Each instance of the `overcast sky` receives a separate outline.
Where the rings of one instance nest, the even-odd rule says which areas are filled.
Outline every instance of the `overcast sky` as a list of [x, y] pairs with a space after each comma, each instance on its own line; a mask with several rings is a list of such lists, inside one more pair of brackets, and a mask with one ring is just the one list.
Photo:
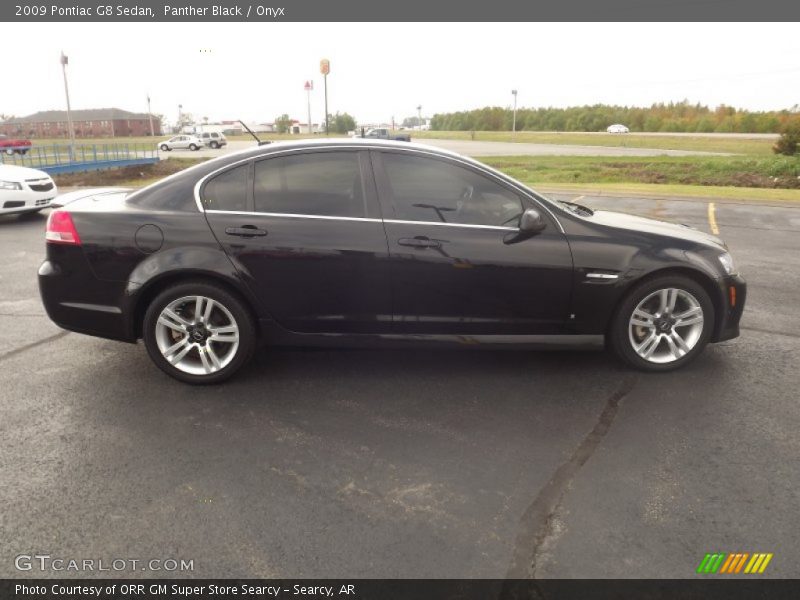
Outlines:
[[73, 109], [113, 107], [145, 113], [147, 93], [152, 97], [152, 111], [175, 121], [179, 105], [198, 118], [268, 122], [284, 112], [304, 122], [306, 118], [305, 81], [313, 78], [312, 121], [323, 118], [323, 95], [319, 59], [330, 58], [329, 112], [348, 112], [361, 122], [385, 122], [413, 115], [421, 103], [423, 115], [495, 105], [510, 106], [512, 89], [518, 89], [520, 107], [569, 106], [597, 103], [637, 105], [684, 99], [714, 106], [722, 103], [757, 110], [788, 108], [800, 102], [800, 41], [797, 24], [375, 24], [234, 23], [230, 24], [70, 24], [0, 24], [3, 48], [0, 113], [22, 116], [41, 110], [66, 108], [59, 58], [61, 49], [69, 56], [68, 76]]

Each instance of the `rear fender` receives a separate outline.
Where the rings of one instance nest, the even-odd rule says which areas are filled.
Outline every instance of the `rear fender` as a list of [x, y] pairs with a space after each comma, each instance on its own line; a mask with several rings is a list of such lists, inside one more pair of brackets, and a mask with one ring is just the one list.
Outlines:
[[268, 320], [272, 318], [265, 310], [223, 250], [196, 246], [189, 246], [163, 250], [149, 256], [138, 264], [131, 274], [126, 289], [125, 314], [129, 315], [129, 329], [136, 336], [138, 318], [146, 309], [145, 304], [164, 288], [177, 282], [195, 279], [204, 279], [217, 282], [236, 292], [247, 302], [256, 318]]

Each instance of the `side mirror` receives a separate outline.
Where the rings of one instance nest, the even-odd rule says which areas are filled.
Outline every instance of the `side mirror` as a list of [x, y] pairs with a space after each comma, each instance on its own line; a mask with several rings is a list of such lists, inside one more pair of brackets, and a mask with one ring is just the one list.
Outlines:
[[546, 222], [539, 211], [534, 208], [527, 208], [520, 217], [519, 226], [520, 233], [534, 234], [543, 231], [546, 227]]

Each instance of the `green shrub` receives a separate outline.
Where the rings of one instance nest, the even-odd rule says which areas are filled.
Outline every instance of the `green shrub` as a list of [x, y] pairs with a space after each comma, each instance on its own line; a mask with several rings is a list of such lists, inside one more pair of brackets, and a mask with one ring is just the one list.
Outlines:
[[777, 154], [781, 154], [789, 156], [793, 156], [797, 153], [800, 142], [800, 120], [795, 120], [784, 126], [780, 138], [773, 146], [773, 152]]

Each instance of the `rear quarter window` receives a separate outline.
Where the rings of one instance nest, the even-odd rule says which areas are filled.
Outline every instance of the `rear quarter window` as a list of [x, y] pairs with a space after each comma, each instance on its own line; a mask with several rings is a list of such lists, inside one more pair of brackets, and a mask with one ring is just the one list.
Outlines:
[[249, 162], [223, 172], [211, 178], [204, 186], [201, 194], [204, 206], [208, 210], [237, 211], [247, 211], [247, 197]]

